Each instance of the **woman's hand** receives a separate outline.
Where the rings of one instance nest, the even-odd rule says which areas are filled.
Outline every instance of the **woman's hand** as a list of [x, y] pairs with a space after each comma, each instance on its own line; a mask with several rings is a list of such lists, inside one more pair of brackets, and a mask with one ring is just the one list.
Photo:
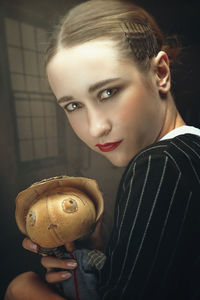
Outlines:
[[[45, 256], [41, 258], [41, 263], [47, 270], [45, 277], [46, 281], [49, 283], [54, 283], [60, 281], [65, 280], [71, 277], [71, 273], [68, 271], [66, 270], [72, 270], [76, 268], [77, 266], [77, 264], [75, 260], [71, 259], [61, 259], [54, 257], [49, 256]], [[60, 269], [62, 269], [62, 271], [56, 271], [54, 270], [55, 268]]]
[[[47, 282], [50, 283], [54, 283], [56, 282], [65, 280], [71, 277], [71, 273], [66, 270], [72, 270], [76, 268], [77, 264], [75, 260], [71, 259], [60, 259], [55, 257], [47, 256], [43, 256], [41, 259], [41, 264], [45, 267], [47, 271], [45, 277]], [[32, 242], [29, 238], [25, 238], [23, 241], [22, 245], [25, 249], [33, 252], [38, 253], [39, 247], [38, 245]], [[54, 271], [55, 268], [60, 269], [62, 269], [62, 271]]]

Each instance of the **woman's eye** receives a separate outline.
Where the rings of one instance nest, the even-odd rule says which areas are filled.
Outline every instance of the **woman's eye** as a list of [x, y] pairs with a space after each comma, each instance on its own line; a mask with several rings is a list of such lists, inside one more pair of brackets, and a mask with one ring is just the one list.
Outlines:
[[68, 111], [68, 112], [72, 112], [78, 108], [80, 108], [80, 104], [75, 102], [71, 103], [70, 103], [64, 106], [64, 109]]
[[111, 88], [104, 90], [100, 95], [101, 100], [103, 100], [111, 97], [115, 95], [118, 91], [118, 89], [116, 88]]

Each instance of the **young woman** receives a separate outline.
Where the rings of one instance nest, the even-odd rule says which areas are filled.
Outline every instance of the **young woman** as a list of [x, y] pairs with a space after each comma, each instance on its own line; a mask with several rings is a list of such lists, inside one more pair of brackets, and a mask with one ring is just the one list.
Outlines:
[[[198, 236], [200, 236], [199, 200], [200, 184], [200, 130], [186, 125], [176, 108], [170, 89], [170, 64], [176, 51], [165, 45], [164, 37], [152, 17], [143, 9], [125, 1], [101, 1], [97, 0], [83, 3], [74, 8], [65, 16], [53, 37], [47, 52], [46, 68], [49, 82], [59, 104], [64, 110], [73, 129], [80, 139], [93, 150], [103, 155], [116, 166], [126, 166], [119, 188], [116, 202], [114, 226], [106, 252], [107, 260], [100, 274], [99, 287], [100, 300], [120, 299], [124, 300], [151, 299], [155, 300], [174, 299], [200, 299], [199, 283], [200, 279], [199, 264], [200, 244]], [[25, 273], [16, 278], [9, 286], [5, 299], [51, 299], [58, 300], [64, 298], [44, 284], [35, 273]], [[70, 275], [67, 269], [76, 268], [75, 261], [58, 259], [50, 257], [42, 257], [42, 265], [47, 268], [46, 281], [50, 283], [66, 280]], [[24, 248], [37, 252], [37, 246], [26, 238], [23, 243]], [[54, 272], [52, 268], [63, 268], [67, 270]]]

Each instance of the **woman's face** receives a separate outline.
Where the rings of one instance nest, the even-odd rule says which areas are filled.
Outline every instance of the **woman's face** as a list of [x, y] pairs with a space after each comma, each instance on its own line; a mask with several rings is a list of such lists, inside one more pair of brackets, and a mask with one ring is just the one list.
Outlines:
[[166, 107], [165, 106], [165, 101], [160, 98], [156, 80], [156, 76], [155, 72], [151, 70], [147, 75], [142, 75], [133, 63], [128, 60], [120, 60], [118, 52], [114, 46], [113, 42], [92, 41], [72, 48], [62, 49], [52, 58], [47, 67], [47, 72], [50, 85], [57, 99], [59, 104], [64, 110], [73, 129], [79, 138], [93, 150], [103, 155], [116, 166], [126, 166], [133, 156], [146, 146], [156, 141], [159, 135], [163, 125]]

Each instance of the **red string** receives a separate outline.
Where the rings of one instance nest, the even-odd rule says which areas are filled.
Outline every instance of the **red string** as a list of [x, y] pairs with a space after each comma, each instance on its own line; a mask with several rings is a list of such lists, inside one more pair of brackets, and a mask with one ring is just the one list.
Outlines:
[[[76, 300], [81, 300], [80, 297], [79, 289], [78, 284], [77, 269], [75, 269], [74, 271], [73, 269], [74, 284], [75, 288]], [[69, 253], [72, 259], [76, 259], [73, 254], [72, 252], [70, 253]]]

